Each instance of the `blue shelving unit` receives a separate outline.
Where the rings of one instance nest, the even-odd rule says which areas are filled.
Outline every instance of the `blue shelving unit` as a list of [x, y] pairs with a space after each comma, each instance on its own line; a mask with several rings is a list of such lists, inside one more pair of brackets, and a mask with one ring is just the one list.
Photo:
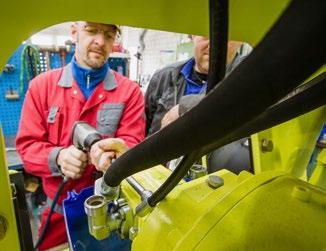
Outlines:
[[[3, 129], [4, 135], [9, 136], [16, 135], [18, 127], [19, 117], [20, 119], [21, 110], [25, 94], [26, 92], [20, 93], [20, 82], [21, 60], [21, 55], [24, 45], [21, 45], [13, 54], [10, 58], [7, 63], [12, 65], [15, 67], [14, 71], [9, 73], [3, 72], [0, 76], [0, 119]], [[6, 99], [6, 94], [10, 89], [19, 93], [19, 99], [15, 100], [10, 100]], [[27, 84], [24, 79], [24, 85], [26, 88]]]

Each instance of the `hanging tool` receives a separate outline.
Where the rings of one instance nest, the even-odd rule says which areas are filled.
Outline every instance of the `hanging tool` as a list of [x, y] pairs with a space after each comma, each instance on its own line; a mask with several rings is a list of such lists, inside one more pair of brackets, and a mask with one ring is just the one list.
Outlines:
[[67, 53], [65, 48], [61, 48], [60, 50], [59, 48], [60, 59], [61, 57], [61, 64], [63, 68], [66, 64], [66, 57]]
[[24, 86], [25, 81], [27, 81], [27, 83], [37, 75], [40, 73], [40, 63], [39, 52], [37, 48], [35, 46], [28, 44], [23, 49], [21, 55], [21, 62], [20, 83], [20, 93], [24, 93], [27, 89], [28, 88]]
[[45, 56], [46, 66], [46, 71], [47, 71], [51, 69], [50, 58], [50, 52], [49, 51], [45, 51], [44, 56]]
[[3, 72], [7, 73], [11, 73], [15, 71], [16, 68], [15, 65], [11, 64], [6, 64], [3, 70]]
[[5, 98], [8, 100], [19, 100], [19, 95], [18, 91], [13, 90], [12, 86], [10, 86], [5, 95]]

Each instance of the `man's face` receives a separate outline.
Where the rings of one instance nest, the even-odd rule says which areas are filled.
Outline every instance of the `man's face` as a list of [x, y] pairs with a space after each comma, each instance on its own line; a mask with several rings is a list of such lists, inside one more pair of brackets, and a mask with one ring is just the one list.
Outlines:
[[201, 36], [193, 36], [194, 48], [194, 55], [196, 63], [195, 66], [195, 70], [199, 72], [204, 74], [208, 74], [209, 64], [209, 38]]
[[116, 36], [117, 30], [116, 26], [103, 24], [87, 22], [77, 22], [72, 25], [71, 29], [72, 37], [76, 45], [76, 49], [75, 56], [77, 61], [79, 65], [83, 67], [96, 69], [102, 67], [106, 62], [112, 49]]

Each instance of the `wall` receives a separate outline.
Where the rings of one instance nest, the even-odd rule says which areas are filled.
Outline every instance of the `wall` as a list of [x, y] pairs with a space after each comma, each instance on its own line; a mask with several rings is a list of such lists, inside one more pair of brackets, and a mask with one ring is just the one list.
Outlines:
[[[139, 40], [140, 35], [143, 30], [144, 29], [128, 27], [124, 27], [122, 31], [122, 42], [125, 48], [129, 50], [131, 55], [130, 70], [130, 78], [141, 83], [143, 90], [145, 90], [149, 80], [153, 73], [166, 65], [177, 61], [177, 49], [179, 44], [185, 42], [189, 42], [188, 35], [184, 34], [161, 31], [153, 30], [148, 30], [144, 38], [145, 48], [143, 52], [141, 61], [137, 62], [137, 58], [135, 55], [140, 45]], [[137, 66], [138, 68], [138, 74], [137, 71]]]

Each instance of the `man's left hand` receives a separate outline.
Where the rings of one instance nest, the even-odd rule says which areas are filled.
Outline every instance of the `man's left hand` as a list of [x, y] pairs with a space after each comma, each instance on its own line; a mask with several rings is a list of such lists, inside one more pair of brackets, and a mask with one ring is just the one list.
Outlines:
[[172, 107], [164, 116], [161, 121], [161, 128], [163, 128], [165, 127], [174, 121], [179, 118], [179, 105], [175, 105], [177, 106]]

